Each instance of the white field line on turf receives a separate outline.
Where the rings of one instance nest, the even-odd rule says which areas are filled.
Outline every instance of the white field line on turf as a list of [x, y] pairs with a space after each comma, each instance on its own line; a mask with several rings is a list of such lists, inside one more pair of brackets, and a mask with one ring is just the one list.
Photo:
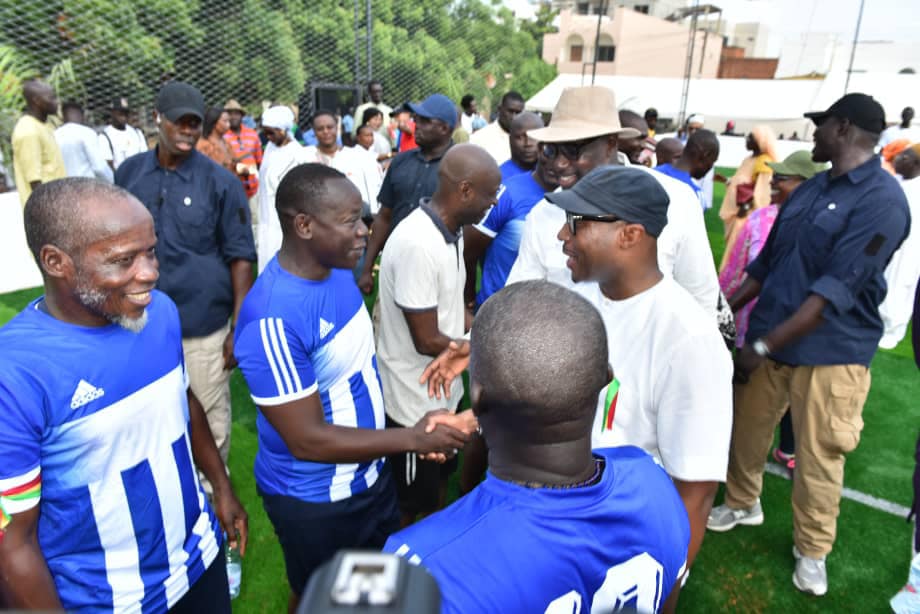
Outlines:
[[[845, 487], [842, 492], [843, 497], [865, 505], [874, 509], [905, 518], [909, 512], [909, 508], [884, 499], [879, 498]], [[790, 481], [789, 473], [787, 469], [773, 462], [768, 462], [766, 465], [767, 472]]]

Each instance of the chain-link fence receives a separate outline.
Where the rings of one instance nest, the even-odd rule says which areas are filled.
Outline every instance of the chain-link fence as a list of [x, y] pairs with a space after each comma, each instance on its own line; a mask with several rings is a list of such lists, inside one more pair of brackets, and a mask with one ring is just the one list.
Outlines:
[[187, 0], [0, 0], [0, 142], [7, 147], [13, 122], [22, 111], [21, 81], [35, 75], [51, 80], [61, 101], [75, 100], [86, 108], [89, 124], [104, 124], [112, 99], [126, 98], [137, 113], [137, 122], [149, 129], [151, 105], [159, 85], [173, 78], [199, 86], [209, 104], [222, 105], [232, 97], [257, 116], [265, 100], [298, 105], [304, 118], [317, 104], [342, 108], [360, 103], [370, 77], [384, 83], [384, 98], [392, 107], [439, 90], [458, 102], [463, 93], [473, 93], [484, 107], [510, 88], [531, 96], [554, 76], [555, 70], [537, 56], [541, 34], [529, 23], [522, 23], [503, 7], [478, 0]]

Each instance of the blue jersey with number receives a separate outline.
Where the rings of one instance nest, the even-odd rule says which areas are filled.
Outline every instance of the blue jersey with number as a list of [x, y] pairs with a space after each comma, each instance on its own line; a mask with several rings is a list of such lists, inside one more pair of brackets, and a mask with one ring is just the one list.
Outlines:
[[[372, 324], [351, 271], [333, 269], [325, 280], [314, 281], [294, 276], [281, 267], [276, 256], [268, 264], [246, 297], [238, 318], [234, 351], [255, 403], [261, 407], [281, 405], [318, 394], [327, 423], [342, 426], [382, 430], [385, 425], [383, 398], [375, 354]], [[254, 470], [257, 485], [263, 493], [289, 496], [316, 503], [342, 500], [370, 488], [378, 478], [385, 459], [356, 463], [331, 464], [298, 459], [291, 454], [282, 437], [259, 410], [256, 421], [259, 441]]]
[[684, 571], [690, 534], [687, 514], [671, 480], [647, 453], [634, 446], [593, 451], [606, 462], [601, 480], [590, 486], [566, 489], [533, 489], [498, 479], [490, 473], [476, 489], [446, 509], [390, 537], [384, 548], [428, 569], [440, 585], [443, 614], [479, 612], [571, 614], [620, 611], [657, 612]]
[[5, 516], [24, 512], [38, 505], [38, 542], [64, 608], [69, 611], [165, 612], [182, 598], [217, 556], [221, 543], [218, 523], [199, 484], [193, 462], [189, 431], [187, 388], [178, 311], [167, 295], [153, 290], [146, 326], [137, 334], [119, 326], [83, 327], [58, 320], [41, 309], [39, 298], [0, 330], [0, 501], [0, 529]]

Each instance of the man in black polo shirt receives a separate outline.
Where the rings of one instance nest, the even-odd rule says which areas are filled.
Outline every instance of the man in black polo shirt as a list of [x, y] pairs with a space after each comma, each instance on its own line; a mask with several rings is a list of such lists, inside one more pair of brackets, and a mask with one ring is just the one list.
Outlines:
[[711, 510], [708, 529], [724, 532], [739, 524], [758, 525], [764, 521], [759, 499], [764, 465], [774, 430], [790, 401], [796, 442], [796, 464], [792, 498], [796, 568], [792, 581], [800, 591], [822, 596], [828, 590], [825, 558], [834, 545], [846, 454], [857, 448], [863, 423], [861, 414], [870, 386], [869, 366], [884, 330], [878, 308], [886, 293], [884, 269], [910, 229], [908, 202], [895, 179], [882, 169], [874, 150], [885, 124], [883, 108], [871, 96], [853, 93], [838, 100], [827, 111], [805, 114], [817, 124], [812, 155], [815, 162], [831, 162], [832, 168], [801, 184], [784, 204], [761, 253], [747, 268], [748, 277], [729, 301], [735, 313], [755, 297], [759, 299], [751, 315], [746, 344], [737, 355], [734, 421], [724, 505]]
[[160, 265], [159, 288], [175, 302], [180, 314], [185, 362], [192, 390], [204, 407], [212, 434], [225, 463], [228, 457], [230, 438], [230, 402], [229, 375], [236, 362], [233, 356], [233, 327], [243, 300], [253, 281], [253, 263], [256, 259], [247, 198], [237, 177], [197, 151], [195, 145], [201, 135], [205, 105], [201, 93], [191, 85], [172, 81], [162, 87], [156, 99], [157, 148], [124, 161], [115, 174], [115, 183], [127, 189], [145, 205], [153, 216], [158, 240], [156, 249]]
[[442, 158], [453, 143], [451, 138], [457, 119], [456, 107], [450, 99], [442, 94], [433, 94], [420, 103], [409, 103], [409, 107], [415, 116], [415, 137], [419, 148], [401, 153], [393, 160], [385, 177], [378, 196], [381, 208], [372, 225], [363, 267], [357, 284], [366, 295], [373, 291], [373, 268], [376, 259], [393, 229], [413, 210], [418, 207], [421, 199], [432, 197], [437, 186], [438, 169]]

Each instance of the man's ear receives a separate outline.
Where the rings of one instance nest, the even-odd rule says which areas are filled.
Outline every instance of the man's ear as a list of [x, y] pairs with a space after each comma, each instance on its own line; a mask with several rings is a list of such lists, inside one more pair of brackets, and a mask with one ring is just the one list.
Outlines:
[[39, 261], [41, 269], [50, 277], [63, 279], [72, 278], [75, 274], [76, 269], [75, 264], [71, 256], [58, 247], [50, 244], [44, 246], [40, 249], [39, 256]]
[[471, 408], [474, 414], [478, 417], [486, 413], [485, 405], [484, 392], [482, 386], [476, 380], [470, 379], [470, 392]]
[[624, 226], [622, 231], [617, 239], [622, 249], [629, 249], [640, 243], [647, 234], [643, 226], [639, 224], [629, 223]]
[[615, 151], [618, 151], [618, 139], [615, 134], [611, 134], [607, 136], [605, 147], [607, 151], [607, 158], [611, 157]]
[[294, 217], [292, 222], [293, 224], [294, 230], [298, 238], [309, 240], [313, 238], [314, 230], [314, 221], [313, 216], [299, 211]]
[[468, 180], [464, 180], [459, 182], [458, 186], [459, 188], [460, 194], [463, 200], [467, 201], [471, 199], [475, 196], [475, 191], [473, 187], [472, 182]]

